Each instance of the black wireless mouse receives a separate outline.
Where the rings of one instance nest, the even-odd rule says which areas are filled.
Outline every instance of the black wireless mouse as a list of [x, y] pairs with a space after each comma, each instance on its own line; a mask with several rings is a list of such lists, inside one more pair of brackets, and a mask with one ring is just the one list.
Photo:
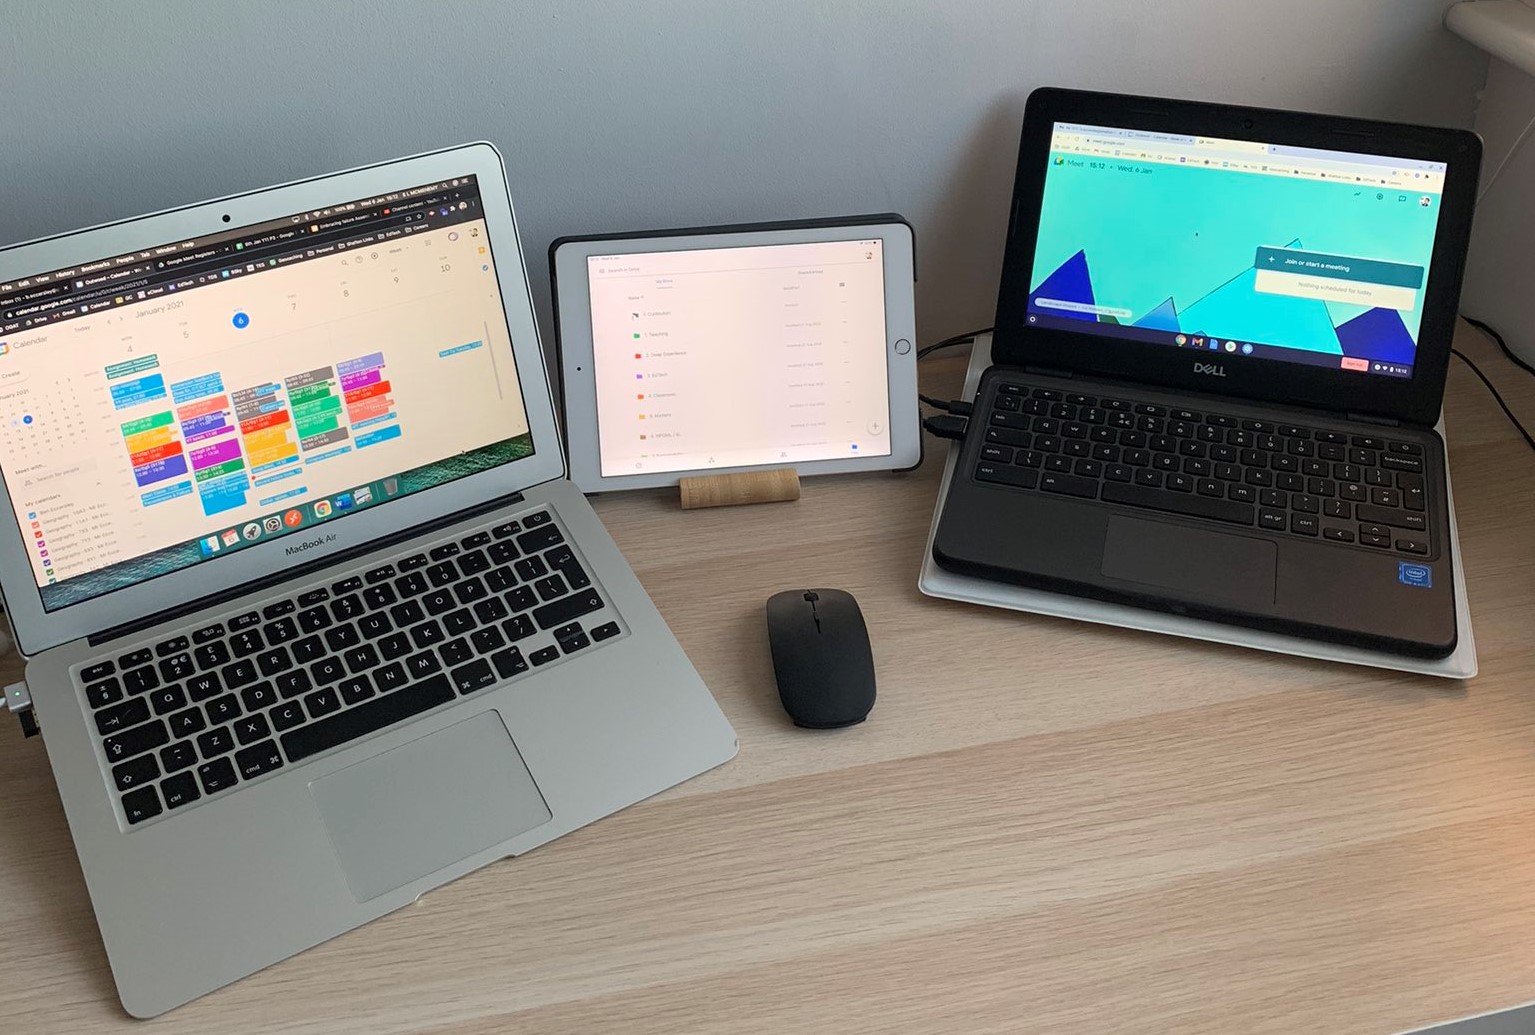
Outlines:
[[875, 702], [875, 673], [866, 625], [857, 603], [848, 592], [832, 589], [782, 591], [770, 598], [765, 609], [776, 680], [783, 708], [798, 726], [815, 729], [837, 728], [863, 722]]

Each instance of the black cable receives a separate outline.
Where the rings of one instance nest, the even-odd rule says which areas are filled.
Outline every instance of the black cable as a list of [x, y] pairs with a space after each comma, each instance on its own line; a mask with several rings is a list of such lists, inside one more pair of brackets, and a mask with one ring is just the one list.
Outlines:
[[1462, 360], [1485, 385], [1507, 418], [1519, 432], [1530, 447], [1535, 451], [1535, 439], [1514, 414], [1504, 400], [1494, 385], [1473, 361], [1463, 353], [1452, 347], [1451, 352]]
[[1461, 314], [1461, 318], [1470, 325], [1480, 330], [1493, 341], [1508, 359], [1535, 377], [1535, 367], [1521, 358], [1512, 351], [1501, 334], [1494, 328], [1484, 321]]
[[931, 353], [940, 349], [960, 344], [973, 343], [974, 339], [980, 335], [989, 333], [993, 330], [992, 326], [955, 335], [921, 348], [917, 354], [918, 361]]

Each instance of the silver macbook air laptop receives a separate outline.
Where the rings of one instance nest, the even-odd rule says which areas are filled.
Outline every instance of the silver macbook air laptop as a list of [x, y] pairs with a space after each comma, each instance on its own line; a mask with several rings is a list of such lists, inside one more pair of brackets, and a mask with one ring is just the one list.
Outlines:
[[0, 251], [0, 468], [12, 532], [0, 528], [0, 586], [122, 1002], [134, 1016], [152, 1016], [409, 903], [424, 892], [495, 860], [519, 854], [730, 759], [734, 732], [566, 470], [502, 163], [491, 145], [475, 144], [152, 215]]

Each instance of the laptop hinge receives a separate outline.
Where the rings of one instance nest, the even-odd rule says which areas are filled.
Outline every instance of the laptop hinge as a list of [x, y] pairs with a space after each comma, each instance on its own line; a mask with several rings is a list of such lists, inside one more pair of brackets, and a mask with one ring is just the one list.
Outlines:
[[1023, 368], [1026, 373], [1042, 376], [1070, 379], [1074, 377], [1073, 371], [1027, 365]]
[[1382, 426], [1399, 427], [1400, 424], [1398, 420], [1369, 415], [1352, 413], [1346, 413], [1346, 419], [1352, 422], [1360, 422]]
[[93, 647], [179, 617], [192, 614], [269, 587], [296, 580], [312, 572], [354, 559], [477, 516], [523, 502], [525, 498], [520, 491], [375, 539], [344, 551], [292, 567], [252, 581], [102, 631], [87, 637], [87, 643]]

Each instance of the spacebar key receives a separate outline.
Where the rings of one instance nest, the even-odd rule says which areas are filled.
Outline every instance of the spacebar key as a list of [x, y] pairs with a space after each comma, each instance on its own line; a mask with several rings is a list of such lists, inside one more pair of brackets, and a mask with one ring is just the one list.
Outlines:
[[1255, 508], [1251, 505], [1123, 483], [1105, 482], [1101, 497], [1103, 501], [1238, 524], [1251, 525], [1255, 517]]
[[392, 725], [412, 716], [457, 699], [451, 682], [444, 672], [310, 724], [295, 729], [281, 736], [281, 743], [290, 760], [294, 762]]

